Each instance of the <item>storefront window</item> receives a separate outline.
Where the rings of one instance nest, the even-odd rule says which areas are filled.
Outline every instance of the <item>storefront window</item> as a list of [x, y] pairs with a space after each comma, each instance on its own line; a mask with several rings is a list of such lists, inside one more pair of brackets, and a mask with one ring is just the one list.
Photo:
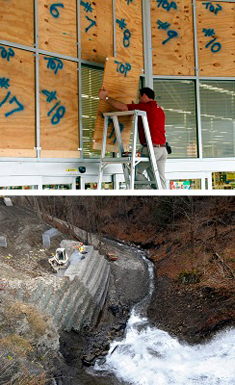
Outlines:
[[185, 80], [154, 80], [154, 89], [157, 102], [163, 108], [166, 115], [166, 136], [168, 141], [172, 148], [172, 153], [168, 158], [197, 158], [196, 118], [195, 95], [195, 85], [193, 81]]
[[210, 157], [218, 158], [223, 157], [233, 157], [235, 153], [235, 81], [201, 81], [200, 84], [201, 112], [202, 133], [203, 153], [203, 157], [207, 158]]
[[0, 187], [0, 190], [29, 190], [38, 189], [38, 186], [34, 185], [32, 186], [10, 186]]
[[100, 151], [92, 149], [92, 142], [95, 125], [96, 116], [98, 109], [99, 100], [98, 95], [99, 89], [101, 88], [103, 75], [103, 69], [89, 67], [83, 65], [82, 68], [82, 113], [83, 135], [83, 142], [84, 158], [100, 158]]
[[[102, 190], [112, 190], [114, 187], [112, 182], [103, 182], [101, 185]], [[98, 183], [85, 183], [85, 190], [94, 190], [98, 188]]]
[[70, 184], [55, 184], [51, 185], [43, 185], [43, 189], [46, 190], [67, 190], [72, 189], [72, 185]]
[[216, 172], [212, 173], [212, 183], [213, 189], [235, 189], [235, 172]]
[[170, 183], [170, 189], [179, 190], [196, 190], [201, 189], [201, 180], [199, 179], [194, 179], [192, 180], [171, 180]]

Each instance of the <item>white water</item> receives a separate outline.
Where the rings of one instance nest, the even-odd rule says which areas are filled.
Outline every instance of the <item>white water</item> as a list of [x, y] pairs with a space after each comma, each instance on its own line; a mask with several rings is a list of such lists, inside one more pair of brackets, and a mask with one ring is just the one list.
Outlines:
[[119, 379], [131, 384], [148, 385], [235, 385], [235, 330], [228, 330], [219, 334], [208, 344], [191, 346], [179, 343], [177, 339], [173, 338], [167, 333], [156, 328], [149, 327], [148, 322], [146, 318], [141, 318], [136, 314], [132, 314], [129, 321], [125, 340], [112, 343], [108, 356], [107, 355], [105, 364], [101, 365], [96, 364], [95, 369], [101, 376], [104, 373], [112, 373]]
[[127, 326], [126, 333], [124, 340], [112, 343], [108, 354], [106, 358], [106, 362], [102, 364], [96, 363], [93, 373], [100, 376], [110, 373], [114, 374], [117, 378], [125, 383], [136, 385], [235, 385], [235, 330], [231, 329], [217, 334], [214, 339], [205, 344], [191, 345], [180, 343], [176, 338], [172, 338], [169, 334], [161, 330], [149, 326], [148, 319], [139, 314], [143, 314], [143, 307], [146, 307], [153, 290], [153, 270], [148, 260], [148, 265], [150, 280], [149, 294], [146, 299], [136, 306], [133, 310]]

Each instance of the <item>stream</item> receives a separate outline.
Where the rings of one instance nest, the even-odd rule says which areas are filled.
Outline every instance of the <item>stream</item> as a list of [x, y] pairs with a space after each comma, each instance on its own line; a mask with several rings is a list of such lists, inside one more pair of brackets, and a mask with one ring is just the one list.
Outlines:
[[[97, 361], [94, 367], [88, 369], [89, 375], [94, 376], [94, 383], [102, 385], [107, 384], [158, 385], [235, 385], [235, 329], [228, 329], [217, 334], [211, 341], [204, 344], [191, 345], [180, 342], [165, 332], [150, 325], [146, 316], [146, 310], [152, 295], [154, 287], [154, 279], [153, 266], [151, 262], [144, 258], [148, 264], [149, 278], [149, 294], [139, 303], [133, 307], [123, 341], [115, 341], [111, 344], [110, 349], [105, 361]], [[110, 377], [110, 381], [106, 380]]]

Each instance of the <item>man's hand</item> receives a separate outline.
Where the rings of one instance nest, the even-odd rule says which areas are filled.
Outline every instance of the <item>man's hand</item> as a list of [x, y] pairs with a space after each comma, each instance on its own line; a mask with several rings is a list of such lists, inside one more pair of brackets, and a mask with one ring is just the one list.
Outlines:
[[108, 91], [103, 87], [104, 88], [100, 89], [98, 95], [100, 100], [106, 100], [106, 98], [108, 95]]
[[114, 99], [109, 97], [107, 101], [106, 98], [108, 95], [108, 91], [103, 87], [104, 88], [100, 89], [98, 95], [100, 100], [106, 100], [106, 104], [107, 103], [111, 106], [120, 111], [127, 111], [128, 109], [127, 105]]

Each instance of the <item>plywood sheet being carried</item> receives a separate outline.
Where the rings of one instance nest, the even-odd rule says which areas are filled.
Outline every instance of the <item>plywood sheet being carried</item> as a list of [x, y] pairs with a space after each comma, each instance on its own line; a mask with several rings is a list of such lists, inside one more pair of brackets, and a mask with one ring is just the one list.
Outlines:
[[1, 46], [0, 51], [0, 139], [0, 156], [13, 157], [35, 157], [36, 153], [34, 148], [35, 146], [35, 100], [34, 57], [33, 53], [5, 46]]
[[138, 65], [143, 69], [143, 35], [142, 12], [142, 2], [138, 0], [116, 0], [116, 48], [117, 56], [124, 57], [128, 60]]
[[22, 0], [0, 0], [0, 39], [5, 40], [16, 43], [24, 44], [30, 46], [34, 45], [34, 4], [33, 0], [28, 1]]
[[183, 75], [187, 76], [191, 75], [195, 75], [194, 52], [193, 25], [192, 0], [177, 1], [151, 0], [151, 15], [152, 37], [153, 59], [153, 71], [154, 75]]
[[113, 56], [113, 25], [112, 0], [103, 0], [101, 1], [92, 2], [84, 1], [80, 1], [81, 13], [81, 55], [83, 60], [88, 60], [94, 62], [100, 63], [104, 63], [107, 56]]
[[[102, 86], [107, 90], [109, 96], [124, 103], [129, 104], [136, 100], [139, 84], [139, 78], [141, 73], [139, 67], [133, 64], [130, 69], [126, 72], [124, 68], [126, 63], [124, 59], [111, 57], [106, 62]], [[108, 112], [115, 111], [115, 109], [102, 100], [100, 100], [98, 108], [93, 139], [93, 149], [98, 150], [102, 148], [103, 131], [104, 125], [103, 113]], [[129, 143], [132, 125], [133, 116], [119, 118], [119, 122], [121, 123], [122, 137], [124, 147], [127, 151]], [[110, 123], [107, 138], [107, 145], [106, 147], [107, 151], [116, 152], [118, 151], [115, 133], [112, 122]]]
[[61, 2], [57, 2], [45, 0], [39, 0], [38, 6], [39, 12], [39, 48], [52, 52], [55, 52], [69, 56], [77, 57], [77, 23], [76, 0], [62, 0]]
[[220, 2], [216, 1], [207, 2], [197, 1], [197, 22], [198, 40], [199, 62], [200, 76], [221, 76], [223, 77], [235, 75], [235, 3]]
[[72, 158], [79, 157], [79, 139], [78, 116], [78, 90], [77, 67], [77, 63], [46, 56], [40, 55], [39, 65], [40, 71], [40, 84], [41, 138], [42, 157]]

